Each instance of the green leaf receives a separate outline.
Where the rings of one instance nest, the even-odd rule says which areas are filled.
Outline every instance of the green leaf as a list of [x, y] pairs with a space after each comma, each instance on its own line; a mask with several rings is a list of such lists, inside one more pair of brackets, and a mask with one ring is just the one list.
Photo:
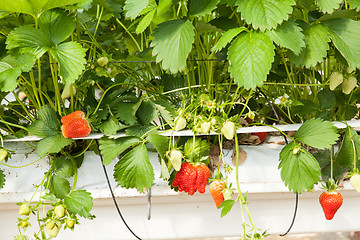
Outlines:
[[136, 34], [139, 34], [145, 31], [145, 29], [149, 26], [153, 19], [156, 11], [156, 9], [155, 9], [151, 11], [144, 16], [139, 23], [135, 31]]
[[342, 0], [316, 0], [316, 2], [322, 12], [326, 13], [326, 12], [330, 14], [333, 13], [334, 10], [339, 8], [341, 3], [342, 3]]
[[169, 179], [170, 177], [170, 173], [166, 163], [165, 162], [163, 158], [161, 158], [161, 172], [160, 177], [164, 179]]
[[116, 118], [114, 116], [110, 116], [108, 120], [102, 122], [98, 129], [102, 130], [105, 134], [111, 135], [116, 134], [117, 131], [121, 129], [120, 125]]
[[157, 55], [155, 60], [158, 62], [162, 62], [162, 66], [165, 70], [169, 70], [173, 73], [184, 70], [186, 64], [186, 60], [191, 50], [194, 39], [194, 31], [193, 26], [189, 20], [176, 19], [164, 22], [158, 25], [158, 26], [154, 31], [154, 39], [151, 44], [151, 47], [153, 47], [153, 55]]
[[[53, 174], [50, 180], [50, 183], [49, 188], [50, 192], [54, 194], [57, 198], [62, 199], [64, 199], [66, 196], [70, 191], [70, 186], [69, 181], [63, 178], [58, 176], [55, 174]], [[46, 183], [45, 183], [46, 185], [48, 184]]]
[[360, 154], [360, 140], [359, 136], [356, 131], [352, 128], [348, 126], [345, 131], [344, 137], [341, 144], [340, 148], [336, 154], [335, 159], [336, 163], [338, 164], [347, 170], [351, 170], [354, 166], [354, 162], [358, 161], [360, 157], [359, 152]]
[[169, 146], [169, 141], [168, 137], [162, 135], [156, 134], [152, 134], [148, 136], [147, 136], [146, 140], [155, 147], [155, 148], [159, 154], [164, 159]]
[[60, 133], [56, 134], [58, 135], [48, 136], [46, 137], [41, 140], [40, 141], [37, 145], [36, 149], [37, 153], [40, 157], [43, 157], [47, 155], [47, 154], [56, 153], [60, 152], [64, 147], [70, 145], [75, 140], [62, 137], [64, 136]]
[[118, 156], [122, 154], [123, 152], [129, 148], [134, 146], [140, 143], [141, 139], [134, 137], [121, 137], [123, 138], [113, 139], [101, 139], [99, 142], [99, 146], [101, 153], [103, 157], [103, 161], [104, 165], [107, 165]]
[[136, 117], [140, 120], [142, 124], [147, 125], [145, 124], [149, 124], [158, 116], [157, 111], [152, 101], [142, 101], [141, 104], [136, 113]]
[[244, 27], [238, 27], [240, 28], [236, 28], [230, 29], [223, 34], [220, 38], [216, 44], [212, 49], [212, 51], [219, 51], [223, 48], [226, 47], [227, 44], [231, 42], [234, 37], [235, 37], [243, 31], [247, 29]]
[[301, 150], [296, 154], [293, 153], [293, 148], [297, 146], [295, 142], [291, 142], [284, 147], [280, 153], [280, 157], [279, 170], [281, 167], [281, 177], [285, 184], [289, 189], [291, 191], [295, 193], [300, 193], [311, 190], [315, 186], [313, 185], [320, 181], [320, 167], [318, 163], [315, 158], [302, 147], [298, 146]]
[[[0, 90], [5, 92], [12, 91], [17, 87], [17, 79], [21, 74], [21, 70], [19, 67], [15, 68], [14, 68], [9, 65], [8, 66], [9, 68], [0, 72]], [[5, 65], [2, 65], [5, 63], [0, 62], [0, 68], [4, 68]]]
[[302, 32], [302, 28], [298, 26], [296, 22], [292, 20], [291, 20], [283, 22], [280, 26], [279, 26], [275, 29], [273, 29], [268, 32], [267, 32], [272, 41], [281, 46], [289, 49], [293, 51], [295, 55], [298, 55], [301, 51], [302, 48], [305, 47], [305, 36]]
[[184, 155], [186, 158], [191, 160], [196, 159], [200, 159], [209, 155], [210, 149], [210, 144], [205, 140], [201, 140], [200, 138], [196, 138], [195, 141], [191, 138], [185, 143], [184, 150]]
[[263, 0], [241, 1], [237, 0], [236, 4], [243, 17], [247, 23], [252, 25], [255, 29], [259, 28], [262, 30], [274, 28], [279, 24], [288, 19], [289, 15], [293, 12], [292, 6], [297, 3], [293, 0]]
[[[170, 111], [173, 110], [172, 106], [163, 106], [161, 102], [158, 102], [154, 104], [154, 105], [157, 110], [162, 118], [164, 119], [166, 123], [170, 123], [173, 122], [174, 119], [173, 116]], [[167, 109], [170, 108], [171, 108], [171, 110]]]
[[201, 17], [209, 14], [215, 9], [220, 0], [191, 0], [190, 3], [189, 10], [189, 14], [193, 16]]
[[50, 10], [52, 11], [47, 11], [42, 14], [39, 19], [39, 28], [46, 34], [48, 39], [51, 39], [52, 42], [54, 46], [55, 46], [67, 39], [73, 32], [75, 28], [75, 23], [72, 17], [69, 16], [69, 15], [62, 11], [56, 10]]
[[135, 19], [141, 12], [142, 10], [146, 8], [149, 3], [149, 0], [126, 0], [125, 2], [124, 9], [126, 12], [126, 17], [131, 18], [131, 20]]
[[336, 97], [335, 93], [328, 88], [325, 88], [317, 93], [317, 97], [319, 101], [320, 108], [323, 109], [330, 109], [335, 107], [336, 103]]
[[360, 68], [360, 63], [358, 57], [360, 54], [360, 22], [345, 18], [340, 19], [334, 19], [322, 22], [322, 24], [327, 27], [330, 37], [334, 44], [341, 54], [347, 61], [351, 69]]
[[74, 169], [73, 164], [72, 164], [70, 159], [63, 157], [54, 157], [53, 159], [52, 168], [53, 172], [60, 177], [67, 178], [68, 178], [74, 175]]
[[327, 55], [327, 51], [329, 50], [329, 46], [328, 42], [330, 41], [327, 28], [326, 28], [320, 24], [314, 24], [304, 31], [305, 37], [306, 46], [302, 50], [300, 54], [296, 55], [290, 55], [291, 59], [297, 66], [314, 67], [317, 63], [322, 62]]
[[140, 125], [138, 124], [127, 128], [125, 132], [127, 136], [135, 136], [139, 138], [144, 138], [150, 134], [153, 134], [157, 130], [156, 126], [152, 125]]
[[239, 35], [232, 43], [230, 47], [229, 46], [228, 57], [230, 62], [229, 71], [234, 80], [238, 85], [247, 89], [254, 89], [258, 86], [261, 86], [266, 79], [271, 67], [271, 65], [274, 59], [274, 46], [270, 38], [265, 33], [259, 32], [247, 32]]
[[154, 179], [154, 175], [153, 168], [149, 160], [148, 152], [144, 143], [141, 143], [134, 148], [122, 157], [115, 166], [114, 171], [114, 178], [119, 185], [127, 189], [130, 188], [135, 188], [141, 193], [145, 192], [150, 188], [153, 183]]
[[[313, 155], [319, 163], [321, 170], [321, 176], [322, 180], [326, 182], [327, 181], [331, 179], [331, 173], [330, 154], [330, 150], [328, 149], [326, 150], [321, 150], [314, 153]], [[344, 169], [335, 161], [333, 161], [333, 177], [336, 182], [339, 182], [343, 176], [344, 172]]]
[[339, 137], [337, 130], [338, 130], [331, 122], [316, 118], [314, 118], [307, 121], [299, 128], [294, 137], [298, 141], [304, 144], [317, 148], [322, 149], [331, 147], [331, 145], [335, 144]]
[[308, 100], [304, 100], [300, 99], [301, 100], [295, 101], [292, 103], [297, 105], [292, 107], [291, 111], [292, 115], [298, 115], [300, 116], [306, 114], [311, 114], [318, 111], [319, 109], [319, 107], [312, 101]]
[[221, 217], [223, 217], [228, 214], [236, 202], [236, 201], [230, 199], [228, 200], [223, 201], [219, 207], [220, 208], [222, 208], [221, 213]]
[[94, 216], [90, 214], [90, 212], [93, 206], [92, 198], [90, 193], [85, 190], [76, 190], [71, 193], [67, 196], [65, 197], [64, 202], [68, 211], [74, 214], [78, 214], [78, 215], [89, 219], [93, 219], [95, 217]]
[[38, 16], [43, 12], [49, 9], [71, 5], [83, 1], [81, 0], [2, 0], [0, 7], [0, 11], [1, 10], [9, 12], [13, 12], [24, 13], [36, 16]]
[[2, 169], [0, 169], [0, 189], [2, 189], [4, 187], [6, 179], [5, 180], [5, 175]]
[[135, 124], [137, 121], [136, 117], [136, 113], [141, 103], [141, 101], [135, 103], [127, 102], [122, 102], [117, 104], [116, 109], [116, 113], [117, 111], [116, 117], [118, 118], [126, 124], [131, 125]]
[[23, 72], [27, 72], [31, 70], [34, 65], [36, 58], [33, 54], [29, 53], [22, 53], [24, 54], [20, 54], [16, 55], [15, 67], [19, 67]]
[[5, 47], [10, 50], [14, 49], [18, 49], [20, 53], [30, 53], [35, 54], [36, 58], [40, 58], [52, 45], [51, 40], [44, 32], [39, 29], [34, 28], [29, 26], [20, 26], [9, 33], [6, 42], [7, 46]]
[[65, 85], [69, 85], [74, 82], [79, 76], [85, 68], [86, 59], [85, 58], [85, 51], [79, 43], [75, 42], [67, 42], [59, 45], [54, 48], [50, 48], [50, 53], [59, 64], [59, 73]]
[[348, 2], [350, 3], [350, 7], [353, 9], [355, 9], [359, 10], [360, 8], [360, 0], [349, 0]]
[[57, 116], [53, 108], [48, 105], [44, 105], [39, 111], [38, 114], [38, 118], [39, 119], [34, 122], [28, 127], [28, 131], [32, 134], [41, 137], [53, 136], [58, 134], [59, 133], [60, 123], [58, 120]]

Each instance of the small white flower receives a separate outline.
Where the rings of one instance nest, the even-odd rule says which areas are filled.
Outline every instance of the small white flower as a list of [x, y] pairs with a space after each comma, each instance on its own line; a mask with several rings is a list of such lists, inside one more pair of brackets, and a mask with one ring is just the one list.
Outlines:
[[284, 95], [277, 98], [274, 103], [278, 105], [283, 105], [288, 104], [290, 103], [289, 96], [286, 94], [284, 94]]

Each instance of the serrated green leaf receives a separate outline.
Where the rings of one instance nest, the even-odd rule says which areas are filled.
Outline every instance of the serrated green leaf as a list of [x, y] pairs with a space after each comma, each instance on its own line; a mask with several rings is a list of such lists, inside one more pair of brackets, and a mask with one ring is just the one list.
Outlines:
[[63, 136], [60, 132], [56, 135], [48, 136], [39, 141], [36, 148], [37, 154], [41, 157], [43, 157], [47, 155], [47, 154], [56, 153], [60, 152], [64, 147], [69, 145], [75, 140], [64, 138]]
[[296, 140], [302, 143], [316, 148], [323, 149], [331, 147], [331, 145], [335, 144], [339, 137], [338, 132], [337, 134], [337, 129], [331, 122], [316, 118], [313, 118], [303, 123], [294, 136]]
[[[57, 197], [55, 198], [64, 199], [66, 196], [70, 191], [70, 186], [69, 181], [65, 179], [54, 174], [53, 174], [50, 180], [49, 189], [49, 191], [55, 195]], [[47, 183], [46, 184], [47, 186]]]
[[20, 71], [26, 72], [30, 71], [34, 65], [36, 58], [33, 54], [29, 53], [24, 53], [22, 54], [18, 54], [16, 57], [15, 67], [18, 67], [22, 70]]
[[80, 2], [83, 0], [2, 0], [0, 7], [0, 11], [1, 10], [9, 12], [13, 12], [24, 13], [36, 16], [38, 16], [43, 12], [49, 9], [60, 7], [62, 7]]
[[317, 97], [319, 101], [320, 108], [323, 109], [330, 109], [335, 107], [336, 103], [336, 96], [334, 92], [327, 88], [322, 90], [317, 93]]
[[355, 9], [359, 10], [360, 8], [360, 0], [349, 0], [348, 2], [350, 3], [350, 7], [353, 9]]
[[330, 41], [327, 28], [326, 28], [320, 24], [314, 24], [304, 31], [305, 36], [305, 40], [306, 46], [302, 50], [300, 54], [296, 55], [292, 55], [290, 56], [292, 60], [297, 66], [314, 67], [317, 63], [322, 62], [327, 55], [327, 51], [329, 50], [329, 46], [328, 42]]
[[44, 12], [40, 17], [39, 20], [39, 27], [44, 34], [46, 34], [48, 39], [51, 39], [53, 46], [55, 46], [67, 39], [73, 32], [75, 27], [75, 23], [72, 17], [71, 17], [64, 12], [59, 10], [52, 10]]
[[2, 169], [0, 169], [0, 189], [2, 189], [4, 187], [5, 183], [6, 180], [5, 175]]
[[170, 173], [166, 163], [165, 162], [163, 158], [161, 158], [161, 172], [160, 177], [164, 179], [169, 179], [170, 177]]
[[[169, 110], [159, 102], [158, 102], [154, 104], [155, 108], [156, 108], [160, 115], [165, 121], [166, 123], [170, 123], [173, 122], [174, 119], [173, 116]], [[168, 106], [168, 108], [170, 107], [172, 106]]]
[[124, 9], [126, 12], [126, 17], [131, 18], [132, 20], [136, 18], [141, 12], [142, 10], [146, 8], [149, 3], [149, 0], [126, 0], [125, 2]]
[[21, 69], [18, 67], [14, 68], [10, 66], [9, 68], [1, 72], [0, 73], [0, 90], [5, 92], [12, 91], [17, 87], [17, 79], [21, 74]]
[[265, 33], [259, 32], [247, 32], [239, 35], [232, 43], [230, 47], [229, 46], [228, 57], [230, 62], [229, 71], [234, 80], [238, 85], [247, 89], [254, 89], [259, 86], [261, 86], [266, 79], [267, 75], [271, 68], [271, 65], [274, 59], [274, 46], [270, 38]]
[[51, 48], [50, 51], [51, 54], [58, 63], [59, 65], [59, 73], [65, 85], [69, 85], [74, 82], [79, 76], [85, 68], [86, 59], [85, 58], [85, 51], [79, 43], [75, 42], [67, 42], [59, 45], [54, 48]]
[[311, 190], [315, 186], [313, 185], [320, 181], [320, 167], [316, 159], [302, 147], [299, 145], [300, 151], [296, 154], [293, 153], [293, 147], [297, 146], [295, 142], [291, 142], [284, 147], [280, 153], [280, 158], [279, 169], [281, 169], [281, 177], [284, 183], [289, 189], [291, 191], [295, 193], [300, 193]]
[[251, 1], [236, 1], [236, 4], [243, 17], [247, 23], [252, 25], [255, 29], [260, 28], [260, 30], [264, 30], [274, 28], [279, 24], [288, 19], [289, 15], [293, 10], [292, 5], [295, 5], [297, 3], [293, 0], [253, 0]]
[[190, 15], [199, 17], [207, 15], [211, 13], [216, 7], [220, 0], [191, 0], [190, 3], [189, 9], [189, 13]]
[[301, 99], [297, 101], [292, 102], [294, 103], [292, 104], [296, 103], [296, 105], [292, 107], [291, 112], [292, 115], [298, 115], [311, 114], [318, 111], [319, 109], [319, 108], [313, 101], [307, 100], [303, 100]]
[[92, 198], [90, 193], [85, 190], [76, 190], [71, 193], [67, 196], [65, 197], [64, 202], [68, 211], [74, 214], [78, 214], [80, 216], [90, 219], [94, 218], [94, 216], [90, 214], [90, 212], [93, 206]]
[[156, 9], [155, 9], [151, 11], [144, 16], [139, 23], [135, 31], [136, 34], [140, 34], [141, 33], [149, 26], [153, 19], [156, 12]]
[[49, 105], [45, 105], [39, 110], [38, 115], [38, 119], [34, 122], [28, 127], [28, 131], [32, 134], [41, 137], [55, 136], [59, 134], [60, 123], [53, 108], [52, 109]]
[[117, 131], [121, 129], [120, 125], [116, 118], [114, 116], [110, 116], [108, 120], [104, 121], [103, 121], [99, 127], [99, 129], [103, 131], [105, 134], [110, 135], [116, 134]]
[[53, 172], [60, 177], [67, 178], [68, 178], [74, 175], [74, 169], [73, 164], [72, 164], [70, 159], [63, 157], [54, 157], [53, 159], [52, 168]]
[[116, 117], [118, 118], [126, 124], [130, 125], [134, 125], [137, 121], [136, 117], [136, 113], [138, 109], [141, 104], [141, 101], [135, 103], [127, 102], [122, 102], [117, 104], [116, 109]]
[[156, 8], [156, 13], [159, 17], [160, 16], [164, 14], [170, 10], [173, 3], [173, 1], [171, 0], [159, 0], [158, 3], [157, 10]]
[[133, 125], [135, 126], [128, 127], [125, 131], [126, 135], [131, 136], [135, 136], [140, 138], [144, 138], [150, 134], [153, 134], [157, 130], [156, 126], [152, 125]]
[[339, 8], [341, 3], [342, 3], [342, 0], [316, 0], [316, 2], [318, 6], [322, 12], [326, 13], [326, 12], [330, 14], [333, 13], [334, 10]]
[[277, 44], [281, 46], [289, 49], [293, 51], [295, 55], [298, 55], [301, 51], [302, 48], [305, 47], [305, 36], [302, 32], [302, 28], [298, 26], [296, 22], [292, 20], [291, 20], [283, 22], [280, 26], [279, 26], [275, 29], [273, 29], [268, 32], [267, 32], [271, 39], [273, 41]]
[[173, 73], [184, 70], [186, 64], [186, 60], [191, 50], [194, 39], [194, 31], [193, 26], [189, 20], [176, 19], [164, 22], [158, 25], [158, 26], [154, 31], [154, 39], [151, 44], [151, 47], [153, 47], [153, 55], [156, 56], [156, 62], [162, 62], [162, 66], [165, 70], [169, 70]]
[[40, 58], [52, 45], [51, 41], [45, 33], [39, 29], [34, 28], [29, 26], [23, 26], [16, 28], [10, 32], [7, 38], [6, 43], [7, 44], [6, 48], [10, 50], [14, 49], [18, 49], [20, 53], [30, 53], [35, 54], [36, 58]]
[[360, 140], [359, 136], [356, 131], [352, 128], [348, 126], [345, 130], [344, 138], [343, 139], [340, 148], [336, 154], [335, 157], [335, 162], [344, 168], [344, 169], [349, 170], [353, 168], [354, 166], [354, 162], [358, 161], [360, 157], [359, 152], [360, 154]]
[[196, 159], [198, 160], [209, 155], [210, 149], [210, 144], [205, 140], [203, 140], [199, 138], [196, 138], [194, 141], [192, 138], [186, 141], [184, 148], [184, 157], [191, 160]]
[[339, 182], [343, 176], [344, 172], [344, 169], [335, 161], [333, 161], [333, 173], [331, 174], [331, 169], [330, 158], [330, 150], [328, 149], [326, 150], [321, 150], [314, 153], [313, 155], [315, 158], [319, 163], [321, 170], [321, 176], [322, 180], [326, 182], [326, 181], [330, 180], [332, 175], [334, 179], [337, 182]]
[[156, 134], [152, 134], [148, 136], [147, 136], [146, 140], [155, 147], [155, 148], [159, 154], [162, 158], [165, 158], [165, 155], [169, 147], [169, 141], [168, 137], [162, 135]]
[[351, 69], [360, 68], [360, 62], [358, 61], [358, 57], [360, 53], [360, 22], [345, 18], [339, 19], [334, 19], [322, 22], [322, 24], [327, 27], [330, 37], [334, 44], [341, 54], [347, 61]]
[[123, 152], [129, 148], [134, 146], [140, 143], [141, 139], [134, 137], [121, 137], [123, 138], [113, 139], [101, 139], [99, 142], [99, 146], [101, 153], [103, 157], [103, 161], [104, 165], [108, 165], [112, 161], [118, 156], [122, 154]]
[[236, 202], [236, 201], [230, 199], [228, 200], [223, 201], [219, 207], [220, 208], [222, 208], [221, 213], [221, 217], [223, 217], [228, 214]]
[[136, 188], [139, 192], [144, 193], [150, 188], [154, 181], [154, 175], [153, 168], [149, 160], [148, 152], [144, 143], [138, 145], [122, 157], [115, 166], [114, 171], [114, 178], [119, 185], [127, 189], [130, 188]]
[[142, 124], [147, 125], [145, 124], [150, 124], [158, 115], [158, 114], [153, 102], [151, 101], [142, 101], [142, 102], [138, 109], [136, 113], [136, 117], [140, 120]]
[[212, 49], [212, 51], [219, 51], [223, 48], [226, 47], [227, 44], [231, 42], [234, 37], [235, 37], [243, 31], [247, 29], [244, 27], [238, 27], [240, 28], [236, 28], [230, 29], [223, 34], [220, 38], [216, 44]]

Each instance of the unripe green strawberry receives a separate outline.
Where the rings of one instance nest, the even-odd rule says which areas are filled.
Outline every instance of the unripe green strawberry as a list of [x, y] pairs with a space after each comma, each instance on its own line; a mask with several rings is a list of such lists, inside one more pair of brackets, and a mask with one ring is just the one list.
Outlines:
[[19, 215], [29, 215], [31, 211], [30, 212], [30, 208], [28, 204], [27, 203], [23, 203], [19, 208]]
[[75, 226], [76, 221], [73, 219], [67, 219], [66, 222], [66, 226], [69, 228], [73, 228], [74, 224]]
[[108, 58], [106, 57], [100, 57], [97, 61], [98, 65], [102, 67], [106, 66], [109, 62]]
[[187, 123], [185, 118], [181, 116], [179, 116], [175, 118], [175, 131], [179, 131], [185, 128]]
[[65, 213], [65, 209], [63, 205], [57, 205], [56, 207], [55, 205], [54, 211], [55, 215], [59, 218], [62, 218], [63, 217]]
[[71, 93], [70, 91], [72, 88], [72, 92], [73, 96], [76, 94], [76, 90], [75, 86], [71, 85], [65, 85], [65, 86], [62, 92], [61, 96], [62, 100], [64, 100], [71, 97]]
[[223, 191], [224, 200], [231, 200], [232, 198], [232, 192], [231, 188], [226, 187]]
[[350, 181], [351, 184], [357, 192], [360, 192], [360, 176], [359, 174], [355, 174], [351, 176]]
[[47, 222], [45, 226], [45, 229], [47, 233], [50, 236], [48, 237], [55, 238], [57, 236], [59, 231], [61, 227], [61, 222], [57, 220], [52, 220], [48, 222]]
[[29, 222], [26, 220], [21, 220], [21, 227], [24, 228], [28, 227], [29, 226]]
[[331, 91], [332, 89], [332, 91], [343, 82], [343, 75], [341, 73], [337, 72], [334, 72], [330, 75], [329, 80], [329, 87]]
[[211, 122], [205, 121], [201, 123], [201, 132], [204, 134], [208, 134], [210, 132], [211, 126]]
[[353, 76], [348, 77], [350, 78], [344, 79], [344, 80], [342, 84], [342, 92], [347, 95], [350, 94], [351, 91], [355, 88], [357, 84], [357, 79]]
[[0, 162], [4, 160], [7, 156], [8, 155], [8, 151], [5, 149], [1, 147], [0, 148]]
[[171, 163], [176, 171], [178, 171], [180, 170], [183, 156], [182, 152], [176, 149], [172, 149], [168, 154], [168, 158]]
[[223, 134], [226, 139], [231, 140], [233, 139], [236, 131], [235, 125], [234, 123], [230, 121], [226, 121], [223, 125], [221, 129], [221, 133]]
[[29, 238], [23, 235], [17, 235], [19, 236], [15, 236], [14, 240], [28, 240]]

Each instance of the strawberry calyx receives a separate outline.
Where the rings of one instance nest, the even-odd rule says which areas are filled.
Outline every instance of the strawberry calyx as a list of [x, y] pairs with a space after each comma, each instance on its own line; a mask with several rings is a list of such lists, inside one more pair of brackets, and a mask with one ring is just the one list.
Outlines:
[[339, 188], [336, 184], [334, 179], [330, 179], [324, 184], [321, 185], [323, 186], [319, 187], [324, 190], [325, 190], [330, 193], [331, 192], [335, 192], [339, 190]]

